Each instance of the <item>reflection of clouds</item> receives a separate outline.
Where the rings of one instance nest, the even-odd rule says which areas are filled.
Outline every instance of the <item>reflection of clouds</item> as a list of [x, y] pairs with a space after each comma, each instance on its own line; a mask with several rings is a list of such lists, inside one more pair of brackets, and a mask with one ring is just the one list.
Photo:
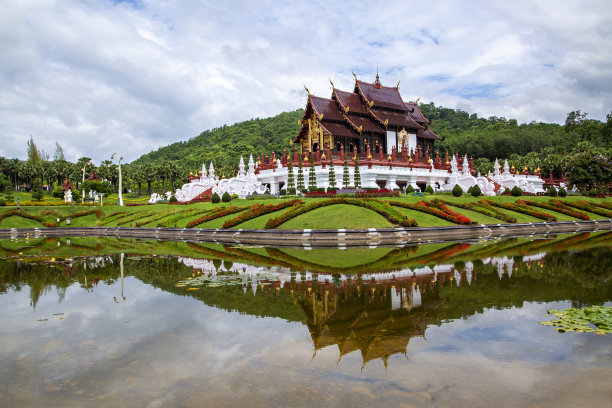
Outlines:
[[[391, 355], [386, 370], [381, 360], [370, 361], [363, 369], [360, 352], [347, 353], [338, 363], [338, 347], [325, 347], [313, 359], [313, 344], [306, 326], [276, 318], [259, 318], [209, 307], [190, 297], [175, 296], [128, 277], [126, 281], [127, 303], [115, 304], [111, 298], [119, 292], [119, 282], [109, 286], [100, 283], [92, 294], [73, 286], [59, 305], [53, 292], [42, 296], [36, 311], [32, 313], [26, 291], [0, 296], [0, 309], [4, 320], [0, 366], [0, 405], [5, 406], [187, 406], [284, 406], [337, 405], [360, 406], [409, 404], [419, 406], [490, 405], [491, 400], [500, 406], [524, 406], [541, 402], [547, 405], [566, 405], [574, 396], [557, 385], [574, 383], [590, 389], [590, 403], [606, 401], [608, 386], [605, 380], [611, 375], [608, 338], [601, 336], [551, 335], [552, 328], [538, 325], [546, 309], [569, 306], [565, 303], [549, 304], [525, 303], [522, 309], [488, 310], [465, 319], [428, 327], [426, 339], [412, 338], [405, 355]], [[65, 320], [52, 319], [44, 323], [34, 321], [41, 316], [50, 316], [58, 311], [65, 313]]]

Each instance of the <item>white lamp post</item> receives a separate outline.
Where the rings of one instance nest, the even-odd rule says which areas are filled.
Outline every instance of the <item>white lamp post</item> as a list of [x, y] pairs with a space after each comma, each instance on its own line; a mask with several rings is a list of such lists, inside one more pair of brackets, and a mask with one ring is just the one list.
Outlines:
[[[121, 161], [124, 157], [118, 157], [118, 171], [119, 175], [118, 196], [118, 204], [119, 206], [123, 206], [122, 193], [122, 180], [121, 165]], [[115, 153], [111, 156], [111, 160], [118, 154], [116, 153]]]

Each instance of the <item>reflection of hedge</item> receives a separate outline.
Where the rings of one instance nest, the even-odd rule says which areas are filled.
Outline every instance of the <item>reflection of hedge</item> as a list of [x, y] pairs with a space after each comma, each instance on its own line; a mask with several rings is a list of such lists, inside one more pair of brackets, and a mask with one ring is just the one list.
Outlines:
[[562, 213], [569, 216], [580, 219], [585, 220], [589, 220], [589, 216], [585, 213], [577, 211], [569, 207], [564, 203], [560, 201], [556, 200], [552, 200], [548, 203], [537, 202], [533, 201], [525, 200], [520, 200], [516, 202], [522, 202], [528, 205], [543, 208]]
[[435, 199], [431, 201], [420, 201], [415, 204], [411, 204], [399, 201], [389, 201], [390, 204], [394, 206], [410, 209], [430, 214], [442, 219], [459, 224], [468, 225], [473, 223], [470, 219], [449, 209], [442, 200]]
[[256, 204], [251, 207], [248, 211], [235, 218], [228, 220], [223, 224], [223, 228], [227, 229], [239, 224], [266, 214], [270, 213], [289, 207], [302, 204], [302, 200], [296, 199], [298, 200], [287, 201], [276, 204], [264, 205]]
[[502, 203], [496, 202], [489, 200], [482, 200], [490, 205], [529, 215], [543, 220], [552, 222], [557, 221], [556, 217], [550, 214], [541, 212], [531, 208], [524, 204], [520, 205], [522, 200], [517, 200], [517, 202], [513, 204], [509, 203]]
[[271, 218], [268, 220], [265, 226], [266, 229], [273, 229], [298, 216], [318, 208], [338, 204], [354, 205], [366, 208], [376, 212], [381, 215], [393, 224], [409, 227], [413, 226], [417, 226], [416, 220], [404, 216], [391, 208], [390, 204], [373, 200], [355, 199], [339, 197], [323, 201], [315, 202], [305, 205], [293, 208], [277, 217]]
[[[575, 202], [565, 202], [566, 205], [586, 211], [606, 217], [612, 218], [612, 212], [590, 203], [582, 200]], [[559, 201], [557, 200], [553, 200], [554, 202]]]
[[475, 202], [459, 203], [443, 201], [447, 205], [449, 205], [465, 209], [479, 213], [490, 217], [499, 219], [509, 223], [516, 223], [516, 218], [508, 215], [497, 209], [487, 204], [480, 202]]

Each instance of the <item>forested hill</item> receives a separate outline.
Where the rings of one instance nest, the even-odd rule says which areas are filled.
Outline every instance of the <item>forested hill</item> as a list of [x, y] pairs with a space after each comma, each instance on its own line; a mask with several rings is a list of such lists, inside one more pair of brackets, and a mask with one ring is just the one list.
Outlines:
[[[579, 143], [586, 141], [599, 148], [610, 147], [612, 131], [612, 113], [606, 123], [591, 119], [579, 111], [568, 113], [565, 125], [550, 123], [540, 123], [518, 124], [516, 120], [499, 117], [482, 118], [464, 111], [446, 108], [430, 103], [420, 105], [423, 114], [432, 121], [431, 127], [437, 134], [446, 139], [435, 144], [442, 154], [445, 150], [471, 155], [475, 158], [490, 160], [508, 158], [512, 155], [524, 156], [532, 152], [540, 153], [553, 157], [552, 155], [564, 155], [577, 149]], [[302, 118], [303, 109], [282, 113], [273, 117], [262, 119], [254, 119], [205, 131], [188, 141], [175, 143], [142, 156], [135, 163], [150, 161], [175, 161], [182, 169], [199, 170], [204, 160], [207, 164], [212, 160], [218, 175], [233, 175], [236, 171], [240, 155], [244, 156], [246, 161], [250, 153], [259, 153], [263, 150], [268, 156], [273, 149], [279, 156], [283, 148], [290, 149], [290, 142], [296, 135], [299, 130], [298, 120]]]
[[283, 148], [290, 149], [290, 142], [297, 134], [300, 128], [297, 121], [302, 118], [303, 108], [292, 112], [285, 112], [273, 117], [261, 119], [254, 119], [205, 131], [199, 135], [184, 142], [177, 142], [144, 155], [133, 163], [140, 163], [148, 161], [176, 161], [180, 163], [180, 167], [196, 170], [200, 170], [204, 160], [208, 164], [212, 160], [219, 177], [223, 172], [233, 175], [237, 169], [239, 157], [244, 155], [245, 165], [250, 154], [256, 154], [265, 151], [267, 156], [274, 150], [279, 155]]

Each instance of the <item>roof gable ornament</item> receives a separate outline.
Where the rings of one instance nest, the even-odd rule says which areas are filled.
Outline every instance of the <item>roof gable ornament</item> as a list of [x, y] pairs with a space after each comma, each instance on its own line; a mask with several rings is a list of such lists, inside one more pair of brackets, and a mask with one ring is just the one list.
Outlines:
[[310, 95], [310, 93], [308, 88], [307, 88], [305, 84], [304, 83], [304, 88], [306, 91], [308, 95], [309, 97]]
[[383, 121], [383, 125], [385, 126], [385, 129], [388, 125], [389, 120], [388, 119], [385, 119], [384, 123]]
[[398, 90], [400, 83], [399, 79], [396, 86], [396, 90], [397, 88]]
[[348, 105], [345, 109], [344, 107], [344, 113], [347, 114], [349, 113], [350, 109], [350, 108]]
[[417, 107], [420, 100], [420, 97], [418, 97], [415, 102], [415, 105], [417, 105]]
[[374, 100], [373, 100], [369, 102], [368, 105], [369, 109], [370, 107], [371, 109], [374, 104]]
[[332, 88], [333, 91], [335, 88], [334, 84], [330, 78], [328, 78]]

